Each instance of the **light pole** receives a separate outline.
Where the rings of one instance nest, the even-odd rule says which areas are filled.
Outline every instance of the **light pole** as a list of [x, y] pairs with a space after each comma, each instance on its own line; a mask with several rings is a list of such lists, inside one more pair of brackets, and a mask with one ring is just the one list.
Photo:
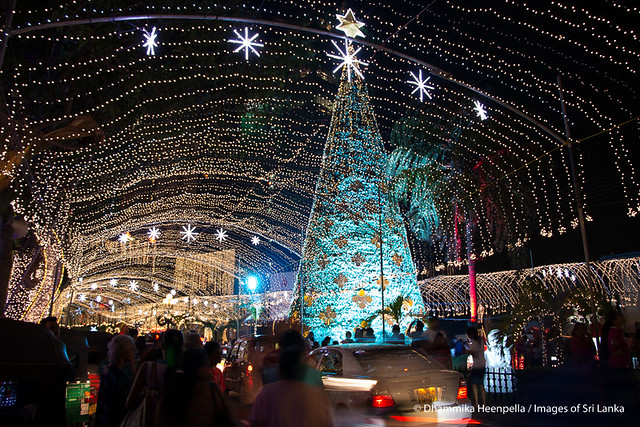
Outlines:
[[249, 276], [246, 281], [248, 290], [250, 291], [251, 296], [252, 306], [254, 310], [253, 316], [254, 330], [254, 335], [256, 335], [257, 329], [257, 322], [258, 310], [254, 303], [254, 293], [257, 288], [258, 284], [258, 279], [254, 276]]

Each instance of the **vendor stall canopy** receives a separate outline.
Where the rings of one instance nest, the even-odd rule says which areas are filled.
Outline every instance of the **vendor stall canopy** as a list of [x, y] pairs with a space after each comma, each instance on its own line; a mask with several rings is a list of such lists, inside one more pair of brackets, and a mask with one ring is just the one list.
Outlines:
[[[497, 161], [502, 179], [529, 184], [536, 222], [517, 230], [523, 243], [534, 233], [552, 237], [577, 226], [569, 169], [562, 147], [566, 138], [558, 88], [560, 75], [571, 129], [577, 145], [580, 182], [585, 182], [585, 165], [594, 161], [617, 176], [614, 191], [619, 192], [629, 217], [640, 213], [640, 183], [632, 158], [637, 154], [638, 136], [640, 48], [637, 25], [640, 9], [635, 1], [572, 2], [568, 1], [360, 1], [338, 2], [309, 0], [229, 1], [17, 1], [1, 70], [2, 97], [3, 183], [15, 190], [14, 210], [29, 223], [42, 259], [36, 285], [20, 290], [23, 274], [11, 278], [9, 316], [38, 319], [46, 309], [54, 282], [64, 284], [54, 292], [58, 306], [84, 310], [115, 310], [124, 306], [159, 302], [173, 289], [180, 295], [227, 295], [250, 275], [258, 277], [259, 292], [289, 290], [291, 279], [284, 273], [297, 270], [340, 77], [336, 56], [348, 55], [344, 32], [337, 28], [349, 8], [359, 24], [350, 36], [387, 151], [419, 138], [437, 143], [444, 129], [452, 129], [449, 143], [483, 161]], [[33, 251], [14, 262], [14, 271], [23, 271], [34, 258]], [[598, 159], [587, 158], [582, 145], [597, 147]], [[485, 230], [481, 247], [491, 253], [490, 230]], [[422, 255], [411, 241], [415, 264]]]

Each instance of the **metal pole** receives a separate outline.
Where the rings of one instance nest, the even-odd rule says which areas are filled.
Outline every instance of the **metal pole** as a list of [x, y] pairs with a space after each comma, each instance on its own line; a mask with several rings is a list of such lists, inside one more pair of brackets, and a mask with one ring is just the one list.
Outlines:
[[3, 32], [2, 36], [2, 43], [0, 46], [0, 71], [2, 68], [5, 54], [9, 38], [10, 38], [11, 28], [14, 11], [16, 6], [17, 0], [12, 0], [11, 4], [9, 7], [6, 18]]
[[[300, 332], [303, 337], [304, 335], [303, 319], [304, 317], [304, 277], [302, 274], [302, 276], [299, 283], [300, 283], [300, 324], [301, 330]], [[304, 275], [304, 270], [301, 264], [301, 269]]]
[[383, 206], [382, 202], [380, 186], [382, 183], [381, 181], [378, 186], [379, 208], [380, 209], [379, 216], [379, 233], [380, 255], [380, 270], [381, 292], [382, 314], [382, 333], [383, 343], [386, 342], [385, 317], [384, 319], [385, 312], [384, 295], [385, 288], [384, 283], [383, 260], [383, 247], [382, 230], [383, 232], [382, 223], [382, 216]]
[[[595, 291], [594, 281], [592, 276], [590, 255], [588, 245], [583, 208], [583, 200], [576, 167], [573, 150], [573, 146], [564, 98], [560, 75], [558, 75], [557, 79], [566, 137], [566, 145], [567, 145], [575, 196], [576, 206], [579, 222], [586, 267], [587, 265], [587, 274], [588, 284], [591, 289]], [[593, 321], [596, 337], [596, 345], [599, 350], [598, 340], [599, 335], [595, 300], [592, 300], [592, 309]]]

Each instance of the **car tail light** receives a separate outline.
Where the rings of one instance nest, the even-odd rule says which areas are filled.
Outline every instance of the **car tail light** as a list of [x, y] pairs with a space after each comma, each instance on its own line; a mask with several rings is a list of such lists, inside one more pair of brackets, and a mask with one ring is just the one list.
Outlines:
[[372, 397], [372, 406], [375, 408], [386, 408], [395, 406], [395, 403], [391, 395], [387, 392], [375, 392]]
[[467, 386], [466, 382], [461, 377], [457, 394], [457, 398], [458, 400], [463, 399], [467, 399], [468, 395]]

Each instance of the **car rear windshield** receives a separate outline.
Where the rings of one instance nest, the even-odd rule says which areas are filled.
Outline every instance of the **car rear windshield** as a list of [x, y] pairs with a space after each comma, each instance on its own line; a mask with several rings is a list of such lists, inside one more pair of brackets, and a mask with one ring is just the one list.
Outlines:
[[387, 349], [361, 349], [352, 351], [355, 357], [365, 374], [380, 376], [387, 376], [410, 375], [416, 372], [439, 368], [428, 357], [408, 348], [391, 348]]

